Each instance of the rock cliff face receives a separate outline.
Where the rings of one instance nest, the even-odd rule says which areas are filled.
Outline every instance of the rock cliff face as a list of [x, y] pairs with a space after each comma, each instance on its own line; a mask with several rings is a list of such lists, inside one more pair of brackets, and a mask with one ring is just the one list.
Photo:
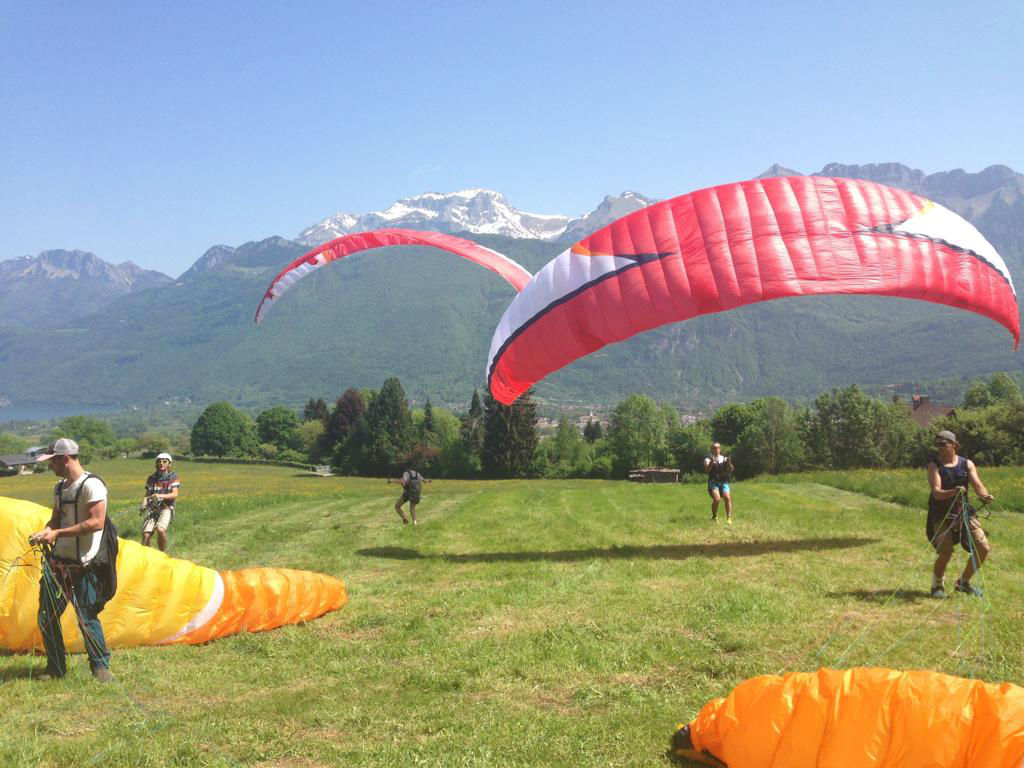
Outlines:
[[117, 265], [105, 262], [93, 253], [77, 250], [52, 250], [42, 252], [36, 257], [26, 256], [0, 262], [0, 324], [37, 325], [43, 327], [63, 325], [100, 309], [114, 299], [122, 295], [173, 282], [171, 278], [159, 272], [142, 269], [130, 261]]

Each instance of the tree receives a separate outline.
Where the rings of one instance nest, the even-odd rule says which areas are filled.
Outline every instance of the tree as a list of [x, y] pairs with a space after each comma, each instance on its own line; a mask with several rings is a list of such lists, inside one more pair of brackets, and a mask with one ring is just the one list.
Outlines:
[[815, 400], [813, 412], [808, 419], [807, 438], [811, 461], [821, 466], [839, 469], [906, 465], [914, 452], [915, 428], [905, 408], [897, 403], [886, 404], [863, 393], [855, 386], [821, 395]]
[[413, 442], [413, 423], [406, 396], [398, 377], [386, 379], [380, 390], [372, 400], [363, 416], [359, 418], [350, 440], [351, 446], [348, 451], [350, 458], [359, 473], [371, 475], [384, 475], [394, 472], [409, 455]]
[[434, 426], [433, 411], [429, 396], [425, 402], [423, 413], [422, 432], [425, 438], [434, 431]]
[[601, 439], [603, 432], [600, 422], [589, 418], [583, 430], [583, 436], [586, 442], [591, 443], [591, 444]]
[[437, 408], [433, 410], [434, 428], [432, 444], [437, 448], [437, 455], [433, 457], [428, 471], [438, 477], [448, 477], [467, 478], [479, 474], [479, 459], [466, 451], [461, 432], [463, 421], [448, 409]]
[[191, 434], [192, 453], [199, 455], [228, 456], [250, 456], [256, 454], [258, 447], [255, 425], [248, 415], [236, 409], [228, 402], [222, 401], [208, 406], [199, 417], [193, 427]]
[[989, 382], [988, 387], [993, 403], [1007, 405], [1018, 404], [1024, 401], [1019, 385], [1007, 374], [1003, 372], [998, 372], [993, 374]]
[[261, 412], [256, 418], [257, 431], [260, 443], [273, 445], [277, 450], [289, 449], [296, 450], [301, 446], [299, 435], [300, 420], [292, 410], [279, 404]]
[[496, 401], [489, 392], [485, 393], [483, 408], [484, 412], [484, 430], [481, 460], [483, 473], [488, 477], [525, 477], [531, 474], [536, 449], [538, 443], [536, 405], [533, 400], [533, 389], [523, 393], [516, 402], [507, 406]]
[[670, 450], [682, 474], [703, 473], [703, 459], [707, 456], [712, 439], [709, 422], [705, 421], [699, 421], [692, 424], [678, 427], [669, 435], [669, 442]]
[[13, 433], [5, 433], [0, 434], [0, 454], [12, 454], [21, 453], [30, 447], [30, 441]]
[[962, 404], [964, 408], [974, 409], [987, 407], [993, 404], [993, 399], [987, 383], [982, 380], [973, 380], [969, 386], [963, 398]]
[[[360, 419], [367, 410], [366, 401], [361, 391], [350, 387], [337, 399], [333, 410], [325, 423], [325, 428], [320, 441], [320, 454], [329, 456], [340, 451], [344, 452], [344, 444]], [[340, 466], [344, 462], [339, 462], [336, 466]]]
[[540, 443], [540, 451], [543, 455], [547, 465], [544, 469], [545, 476], [563, 477], [586, 476], [592, 468], [590, 444], [583, 440], [580, 431], [569, 417], [561, 417], [554, 435]]
[[315, 400], [311, 398], [304, 407], [302, 421], [312, 421], [317, 420], [326, 426], [330, 416], [330, 411], [325, 401], [321, 398]]
[[318, 419], [310, 419], [302, 422], [298, 430], [298, 435], [300, 448], [309, 460], [315, 461], [319, 460], [318, 448], [325, 428], [323, 423]]
[[172, 443], [171, 438], [164, 434], [151, 431], [147, 431], [140, 436], [137, 443], [137, 450], [140, 450], [145, 458], [152, 458], [162, 452], [170, 452]]
[[484, 411], [478, 391], [474, 390], [469, 409], [461, 424], [460, 432], [466, 452], [471, 456], [477, 457], [477, 462], [482, 451], [484, 435]]
[[668, 447], [668, 421], [664, 413], [652, 399], [640, 395], [632, 395], [616, 406], [611, 415], [608, 433], [608, 440], [613, 459], [614, 472], [619, 476], [625, 476], [630, 469], [667, 463], [670, 453]]
[[800, 469], [805, 460], [805, 449], [801, 435], [799, 414], [781, 398], [771, 397], [754, 400], [749, 407], [749, 422], [739, 436], [733, 454], [734, 463], [740, 476], [750, 476], [762, 473], [775, 474]]
[[132, 438], [122, 438], [115, 440], [113, 447], [119, 455], [123, 454], [124, 458], [129, 458], [129, 454], [138, 449], [138, 441]]
[[69, 437], [79, 444], [86, 443], [92, 447], [96, 453], [103, 455], [115, 452], [113, 446], [115, 439], [113, 428], [109, 422], [98, 418], [84, 415], [77, 415], [68, 417], [60, 421], [57, 428], [52, 433], [52, 440], [61, 437]]
[[740, 435], [750, 422], [751, 416], [750, 406], [742, 403], [734, 403], [719, 408], [711, 418], [710, 425], [713, 438], [721, 443], [732, 445], [736, 444]]

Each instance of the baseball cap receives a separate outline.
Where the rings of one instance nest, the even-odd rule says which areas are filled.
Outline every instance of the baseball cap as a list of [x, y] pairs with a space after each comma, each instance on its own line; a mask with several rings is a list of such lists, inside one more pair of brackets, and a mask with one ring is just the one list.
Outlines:
[[939, 439], [945, 440], [955, 444], [958, 444], [954, 433], [948, 430], [943, 430], [938, 432], [936, 436]]
[[51, 443], [45, 452], [36, 456], [36, 462], [46, 461], [55, 456], [60, 455], [79, 455], [79, 447], [76, 442], [68, 438], [60, 438]]

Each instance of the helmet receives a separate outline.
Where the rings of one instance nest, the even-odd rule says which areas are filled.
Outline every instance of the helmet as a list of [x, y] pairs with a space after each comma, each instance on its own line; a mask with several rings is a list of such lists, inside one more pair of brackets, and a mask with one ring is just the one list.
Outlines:
[[155, 457], [155, 461], [159, 461], [164, 460], [168, 461], [168, 463], [172, 463], [172, 458], [170, 454], [165, 452], [159, 454]]

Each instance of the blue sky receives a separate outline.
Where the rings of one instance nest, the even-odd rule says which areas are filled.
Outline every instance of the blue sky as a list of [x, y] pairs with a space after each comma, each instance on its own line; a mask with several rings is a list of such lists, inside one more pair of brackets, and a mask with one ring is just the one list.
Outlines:
[[177, 276], [213, 244], [235, 245], [273, 235], [289, 236], [337, 211], [360, 213], [385, 207], [400, 196], [473, 187], [497, 188], [518, 208], [539, 213], [583, 214], [607, 195], [631, 189], [653, 197], [671, 197], [699, 187], [755, 176], [774, 162], [808, 173], [830, 163], [902, 162], [928, 172], [1002, 164], [1024, 172], [1024, 3], [735, 3], [645, 2], [401, 3], [65, 2], [0, 0], [0, 260], [57, 248], [89, 249], [110, 262], [128, 261]]

